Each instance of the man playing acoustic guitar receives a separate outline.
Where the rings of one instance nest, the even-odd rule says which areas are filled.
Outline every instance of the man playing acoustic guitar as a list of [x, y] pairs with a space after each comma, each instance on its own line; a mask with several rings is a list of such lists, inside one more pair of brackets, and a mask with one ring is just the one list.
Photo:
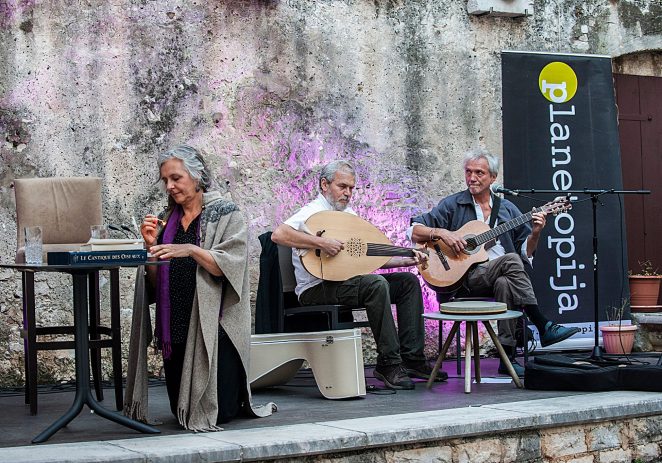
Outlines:
[[[304, 224], [313, 214], [323, 211], [342, 211], [356, 215], [348, 205], [356, 182], [355, 170], [348, 162], [339, 160], [330, 163], [322, 168], [319, 179], [320, 194], [273, 231], [272, 242], [294, 248], [292, 258], [297, 284], [295, 291], [302, 305], [339, 304], [365, 308], [370, 326], [376, 342], [378, 356], [374, 375], [390, 389], [413, 389], [414, 385], [410, 378], [429, 379], [432, 369], [424, 357], [423, 301], [419, 281], [414, 274], [407, 272], [359, 275], [343, 281], [323, 281], [304, 270], [297, 249], [317, 249], [326, 256], [335, 256], [344, 249], [343, 243], [338, 240], [306, 233]], [[413, 266], [426, 262], [427, 255], [414, 250], [414, 257], [393, 257], [382, 268]], [[391, 303], [396, 304], [398, 324], [397, 330], [391, 310]], [[448, 375], [440, 370], [436, 380], [446, 380]]]
[[[500, 235], [487, 252], [489, 260], [469, 268], [464, 278], [464, 295], [475, 296], [493, 296], [497, 301], [506, 303], [509, 309], [522, 308], [539, 331], [542, 347], [548, 346], [566, 339], [578, 332], [579, 328], [567, 328], [546, 319], [539, 309], [530, 279], [524, 268], [523, 257], [527, 259], [527, 266], [531, 263], [541, 232], [546, 222], [546, 212], [533, 212], [532, 217], [532, 228], [527, 222]], [[496, 223], [503, 223], [522, 215], [518, 208], [511, 202], [493, 195], [490, 188], [496, 179], [499, 171], [499, 158], [483, 149], [469, 150], [464, 159], [465, 179], [468, 189], [440, 200], [438, 205], [429, 212], [412, 219], [413, 225], [408, 232], [415, 243], [433, 242], [440, 239], [450, 252], [449, 261], [461, 254], [469, 244], [457, 230], [470, 221], [480, 220], [494, 227]], [[515, 334], [516, 320], [498, 321], [498, 335], [501, 343], [509, 356], [518, 375], [523, 376], [524, 368], [515, 361], [516, 341]], [[508, 374], [506, 366], [500, 362], [499, 373]], [[499, 208], [494, 221], [490, 221], [495, 206]]]

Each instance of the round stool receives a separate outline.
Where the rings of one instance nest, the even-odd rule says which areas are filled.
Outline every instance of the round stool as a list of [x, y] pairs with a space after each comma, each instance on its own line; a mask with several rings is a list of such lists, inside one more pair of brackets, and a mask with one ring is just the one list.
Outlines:
[[[461, 322], [465, 322], [466, 333], [465, 338], [465, 393], [471, 393], [471, 366], [472, 336], [474, 347], [473, 351], [475, 378], [477, 383], [481, 383], [480, 372], [480, 362], [478, 332], [478, 321], [482, 322], [496, 347], [503, 363], [507, 368], [510, 375], [518, 388], [522, 388], [523, 386], [490, 323], [493, 320], [501, 320], [518, 318], [522, 316], [522, 312], [509, 310], [503, 311], [505, 304], [498, 302], [470, 301], [448, 303], [453, 305], [450, 309], [453, 313], [424, 313], [423, 318], [440, 321], [446, 320], [454, 322], [450, 332], [440, 352], [427, 385], [430, 389], [454, 335], [459, 331]], [[440, 310], [444, 309], [445, 304], [440, 304]], [[460, 305], [464, 305], [464, 313], [459, 313], [463, 307]]]

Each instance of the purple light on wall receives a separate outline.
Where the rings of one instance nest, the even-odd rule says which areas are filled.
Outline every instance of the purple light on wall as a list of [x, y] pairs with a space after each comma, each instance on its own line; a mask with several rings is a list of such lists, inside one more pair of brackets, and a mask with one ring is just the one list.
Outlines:
[[[431, 204], [429, 193], [420, 187], [416, 174], [406, 168], [402, 159], [377, 152], [367, 145], [347, 137], [347, 125], [342, 131], [327, 118], [310, 116], [310, 112], [291, 100], [284, 100], [266, 91], [252, 87], [240, 90], [231, 110], [233, 125], [237, 133], [242, 133], [240, 143], [230, 149], [226, 146], [218, 151], [242, 164], [263, 165], [272, 174], [268, 178], [269, 198], [265, 201], [249, 202], [251, 189], [263, 193], [264, 184], [257, 185], [249, 183], [242, 184], [237, 199], [241, 207], [244, 200], [251, 209], [251, 216], [259, 218], [253, 223], [263, 223], [264, 218], [274, 221], [262, 230], [255, 230], [256, 235], [281, 223], [294, 212], [318, 194], [318, 174], [322, 165], [337, 159], [345, 159], [354, 165], [357, 175], [357, 182], [351, 205], [360, 216], [377, 227], [396, 245], [412, 247], [405, 234], [411, 218], [421, 212], [420, 204]], [[421, 280], [425, 312], [438, 311], [438, 305], [434, 292]], [[438, 322], [426, 321], [426, 332], [431, 339], [437, 338]], [[408, 271], [417, 274], [417, 268], [386, 270], [388, 271]], [[446, 335], [451, 325], [442, 327]]]
[[11, 22], [23, 16], [34, 8], [36, 1], [34, 0], [2, 0], [0, 3], [0, 27], [5, 27], [11, 24]]

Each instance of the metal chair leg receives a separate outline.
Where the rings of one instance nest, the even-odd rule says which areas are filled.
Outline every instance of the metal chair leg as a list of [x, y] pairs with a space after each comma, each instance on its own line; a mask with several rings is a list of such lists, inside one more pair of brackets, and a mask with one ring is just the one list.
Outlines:
[[25, 361], [26, 393], [25, 402], [30, 404], [30, 415], [37, 415], [37, 360], [35, 306], [34, 277], [34, 272], [26, 271], [22, 273], [23, 308], [24, 328], [24, 357]]
[[522, 316], [523, 331], [523, 335], [524, 345], [523, 350], [524, 362], [525, 366], [528, 361], [528, 336], [527, 329], [528, 325], [527, 320], [528, 322], [526, 315]]
[[119, 276], [119, 269], [112, 269], [110, 272], [110, 297], [111, 319], [112, 343], [113, 378], [114, 382], [116, 405], [117, 411], [122, 410], [123, 406], [123, 385], [121, 341], [120, 316], [120, 299]]
[[[99, 272], [95, 272], [90, 275], [88, 283], [89, 326], [89, 340], [99, 340], [101, 336], [98, 330], [100, 323], [100, 308], [99, 285]], [[98, 401], [103, 401], [103, 390], [101, 382], [102, 377], [101, 362], [101, 350], [98, 346], [90, 349], [90, 355], [91, 369], [94, 387]]]

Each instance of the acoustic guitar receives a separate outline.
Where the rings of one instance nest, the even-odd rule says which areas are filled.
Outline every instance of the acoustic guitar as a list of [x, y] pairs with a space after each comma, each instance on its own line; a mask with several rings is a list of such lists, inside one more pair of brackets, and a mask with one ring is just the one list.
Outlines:
[[556, 215], [561, 212], [569, 210], [572, 206], [568, 198], [560, 197], [553, 201], [520, 216], [503, 223], [491, 229], [487, 223], [477, 220], [468, 222], [457, 231], [468, 244], [459, 256], [441, 240], [430, 241], [420, 244], [422, 250], [429, 250], [429, 258], [427, 268], [418, 267], [422, 277], [433, 290], [443, 293], [453, 292], [460, 288], [467, 273], [472, 266], [489, 260], [486, 245], [495, 241], [497, 237], [531, 220], [534, 212], [545, 212]]
[[374, 225], [359, 217], [345, 212], [333, 211], [323, 211], [313, 214], [305, 223], [307, 228], [306, 232], [314, 235], [337, 240], [343, 243], [344, 249], [334, 256], [329, 256], [319, 250], [310, 250], [303, 254], [300, 258], [305, 269], [314, 276], [321, 279], [331, 281], [343, 281], [355, 276], [370, 273], [378, 269], [388, 262], [392, 256], [412, 257], [414, 253], [411, 248], [396, 246], [378, 229]]

